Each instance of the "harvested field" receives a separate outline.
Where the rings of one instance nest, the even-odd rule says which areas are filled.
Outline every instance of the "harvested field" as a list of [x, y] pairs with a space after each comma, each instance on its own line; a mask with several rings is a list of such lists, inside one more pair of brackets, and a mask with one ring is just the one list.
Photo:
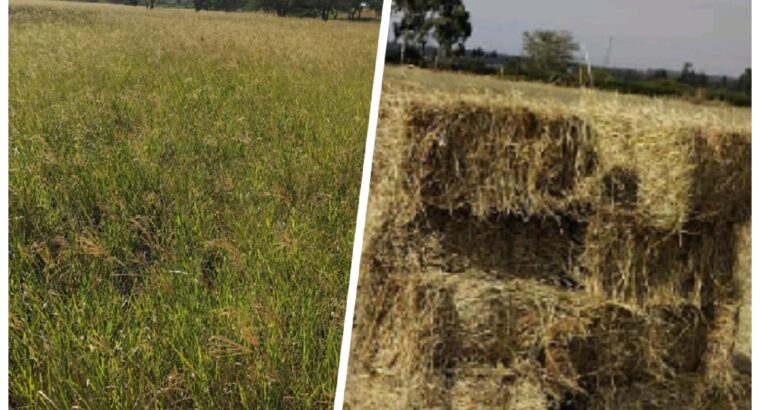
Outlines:
[[750, 387], [748, 309], [750, 229], [751, 139], [748, 111], [690, 105], [686, 103], [562, 89], [418, 70], [389, 68], [386, 73], [378, 133], [346, 395], [347, 408], [556, 409], [749, 408]]

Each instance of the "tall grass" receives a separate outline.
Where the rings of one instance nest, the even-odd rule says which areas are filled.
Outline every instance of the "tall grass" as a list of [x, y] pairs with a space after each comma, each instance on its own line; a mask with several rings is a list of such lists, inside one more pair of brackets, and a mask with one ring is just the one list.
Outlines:
[[235, 408], [246, 407], [313, 408], [330, 404], [335, 382], [363, 150], [369, 106], [378, 25], [291, 19], [255, 14], [232, 14], [13, 0], [10, 7], [10, 406], [42, 408]]

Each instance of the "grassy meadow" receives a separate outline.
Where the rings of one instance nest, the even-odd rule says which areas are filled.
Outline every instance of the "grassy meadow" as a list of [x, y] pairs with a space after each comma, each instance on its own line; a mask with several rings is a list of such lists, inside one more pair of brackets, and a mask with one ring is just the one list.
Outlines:
[[255, 13], [200, 12], [110, 5], [14, 0], [10, 1], [10, 319], [10, 406], [20, 408], [82, 409], [175, 408], [314, 408], [332, 405], [370, 99], [378, 25], [285, 18]]

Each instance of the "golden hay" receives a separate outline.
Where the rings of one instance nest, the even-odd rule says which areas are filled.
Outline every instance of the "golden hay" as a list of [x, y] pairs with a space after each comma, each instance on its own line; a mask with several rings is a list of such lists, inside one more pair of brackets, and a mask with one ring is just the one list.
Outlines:
[[476, 105], [464, 103], [434, 104], [414, 102], [407, 109], [407, 134], [411, 148], [407, 164], [410, 184], [423, 203], [449, 209], [469, 208], [476, 216], [484, 216], [493, 211], [523, 214], [547, 214], [566, 207], [572, 202], [577, 182], [595, 171], [596, 161], [589, 128], [580, 119], [538, 114], [525, 109], [488, 105]]
[[725, 402], [746, 409], [746, 377], [735, 372], [734, 342], [738, 303], [743, 299], [737, 271], [744, 265], [738, 258], [750, 217], [751, 162], [749, 126], [724, 123], [717, 115], [685, 116], [661, 107], [629, 106], [619, 103], [562, 104], [524, 100], [518, 96], [492, 97], [384, 94], [373, 174], [346, 402], [351, 408], [570, 409], [727, 408]]
[[[510, 385], [501, 385], [510, 376], [515, 383], [524, 383], [531, 374], [535, 375], [543, 399], [559, 401], [571, 394], [593, 397], [619, 385], [667, 380], [678, 374], [698, 372], [703, 354], [706, 326], [698, 308], [690, 305], [650, 307], [646, 310], [587, 296], [582, 293], [539, 284], [529, 280], [495, 280], [480, 272], [453, 274], [432, 271], [424, 273], [391, 275], [385, 285], [395, 297], [384, 312], [378, 312], [369, 328], [357, 329], [368, 337], [353, 340], [360, 355], [353, 357], [365, 365], [357, 371], [366, 379], [380, 379], [375, 387], [384, 386], [377, 394], [384, 395], [397, 390], [395, 403], [403, 397], [404, 406], [415, 408], [441, 406], [448, 400], [461, 408], [485, 406], [498, 398], [479, 395], [472, 389], [477, 380], [484, 380], [486, 390], [496, 392], [508, 402]], [[356, 392], [352, 400], [357, 407], [366, 408], [368, 401], [377, 400], [372, 388], [365, 387], [361, 393]], [[503, 369], [501, 380], [471, 372], [474, 364], [479, 368]]]
[[751, 186], [750, 138], [748, 132], [723, 130], [707, 125], [656, 122], [643, 126], [640, 119], [630, 115], [613, 116], [597, 107], [568, 109], [517, 102], [509, 99], [478, 99], [463, 97], [452, 100], [413, 96], [406, 104], [404, 137], [409, 147], [404, 167], [407, 175], [406, 188], [418, 203], [449, 209], [468, 208], [475, 216], [482, 217], [493, 211], [520, 214], [552, 214], [590, 205], [595, 208], [618, 207], [637, 214], [648, 224], [658, 228], [676, 230], [690, 219], [745, 220], [749, 214], [749, 194]]
[[462, 365], [456, 371], [454, 385], [449, 391], [450, 409], [455, 410], [472, 410], [479, 409], [494, 410], [507, 408], [513, 410], [545, 410], [549, 404], [549, 399], [544, 392], [538, 374], [532, 370], [536, 367], [531, 363], [526, 362], [517, 364], [511, 368], [506, 368], [502, 366]]
[[733, 267], [736, 250], [734, 246], [736, 235], [731, 225], [695, 222], [687, 223], [681, 232], [665, 231], [641, 224], [639, 218], [622, 215], [606, 215], [600, 213], [591, 219], [588, 226], [584, 252], [579, 261], [585, 273], [584, 282], [591, 292], [601, 293], [610, 298], [640, 305], [688, 302], [697, 305], [706, 305], [718, 297], [736, 299], [738, 290], [733, 281]]

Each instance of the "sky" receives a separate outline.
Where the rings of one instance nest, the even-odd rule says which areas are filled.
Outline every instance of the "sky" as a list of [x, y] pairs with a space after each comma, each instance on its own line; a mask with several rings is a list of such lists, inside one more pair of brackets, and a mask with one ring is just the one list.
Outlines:
[[592, 64], [604, 65], [611, 37], [612, 41], [609, 65], [615, 67], [681, 69], [685, 61], [692, 62], [696, 71], [714, 75], [725, 75], [737, 76], [751, 65], [751, 0], [534, 0], [524, 1], [502, 0], [463, 0], [470, 13], [474, 32], [466, 44], [467, 48], [481, 47], [487, 51], [496, 50], [510, 54], [521, 54], [523, 32], [538, 29], [570, 30], [581, 45], [581, 59], [586, 51]]

